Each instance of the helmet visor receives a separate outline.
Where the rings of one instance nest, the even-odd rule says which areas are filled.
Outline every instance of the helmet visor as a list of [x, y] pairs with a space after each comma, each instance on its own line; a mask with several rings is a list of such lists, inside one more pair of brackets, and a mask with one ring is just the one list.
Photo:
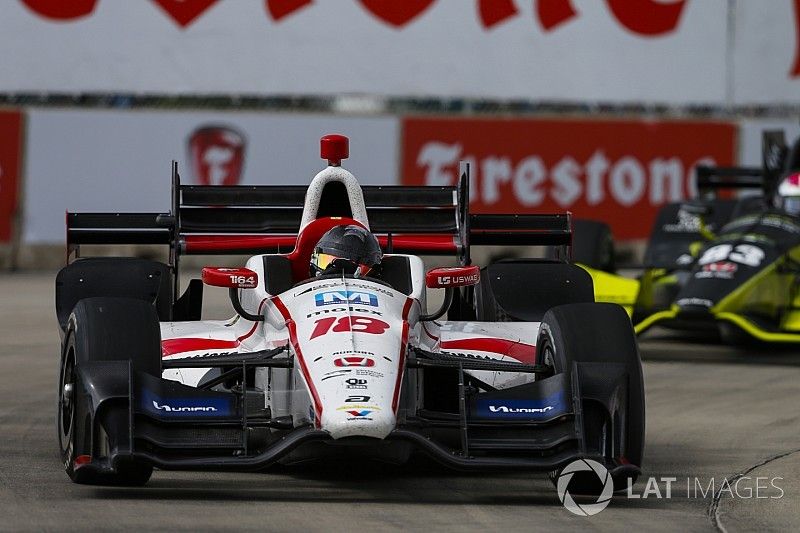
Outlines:
[[312, 263], [319, 271], [323, 271], [329, 266], [338, 258], [334, 255], [324, 253], [315, 251], [312, 257]]
[[800, 215], [800, 196], [795, 196], [791, 197], [787, 197], [783, 199], [783, 207], [784, 211], [791, 215]]
[[356, 277], [366, 277], [372, 269], [370, 265], [356, 263], [347, 259], [324, 253], [319, 251], [315, 251], [312, 256], [311, 262], [316, 272], [321, 273], [333, 266], [339, 269], [344, 273], [353, 275]]

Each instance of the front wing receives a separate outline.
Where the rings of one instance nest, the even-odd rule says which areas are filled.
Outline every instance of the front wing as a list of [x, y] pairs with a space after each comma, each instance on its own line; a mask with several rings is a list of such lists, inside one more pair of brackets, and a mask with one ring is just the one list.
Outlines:
[[[91, 420], [91, 447], [80, 467], [110, 473], [123, 461], [140, 460], [162, 469], [195, 470], [208, 469], [259, 470], [286, 458], [303, 447], [322, 442], [337, 444], [328, 433], [311, 425], [294, 427], [291, 420], [271, 417], [261, 395], [244, 387], [241, 392], [222, 392], [192, 387], [132, 370], [126, 360], [88, 363], [77, 370], [85, 401], [79, 407], [79, 415]], [[488, 370], [537, 374], [551, 370], [544, 366], [471, 359], [454, 354], [434, 353], [412, 347], [407, 358], [407, 375], [432, 370], [451, 372], [455, 375], [454, 411], [400, 408], [397, 427], [383, 442], [371, 438], [354, 443], [365, 447], [397, 443], [425, 453], [447, 466], [457, 469], [524, 469], [553, 471], [580, 457], [604, 460], [586, 453], [580, 428], [581, 411], [576, 382], [569, 374], [558, 374], [508, 389], [481, 392], [465, 370]], [[270, 351], [164, 363], [172, 367], [200, 365], [224, 367], [228, 373], [254, 366], [290, 367], [294, 364], [285, 347]], [[413, 379], [405, 379], [404, 395], [413, 394], [408, 385]]]

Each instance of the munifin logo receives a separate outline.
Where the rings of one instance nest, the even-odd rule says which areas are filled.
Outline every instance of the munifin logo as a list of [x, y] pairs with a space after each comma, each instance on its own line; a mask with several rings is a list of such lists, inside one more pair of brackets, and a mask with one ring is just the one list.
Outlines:
[[218, 410], [212, 406], [171, 406], [167, 404], [159, 405], [156, 401], [152, 401], [153, 406], [157, 409], [169, 412], [215, 412]]

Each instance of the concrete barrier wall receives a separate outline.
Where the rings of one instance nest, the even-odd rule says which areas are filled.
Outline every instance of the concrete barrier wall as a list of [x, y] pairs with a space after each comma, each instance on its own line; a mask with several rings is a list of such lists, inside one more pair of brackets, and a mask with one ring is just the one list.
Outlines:
[[800, 0], [636, 0], [464, 1], [438, 0], [387, 2], [361, 0], [319, 1], [143, 1], [84, 0], [71, 2], [6, 0], [0, 20], [0, 49], [17, 51], [5, 56], [0, 81], [0, 92], [63, 93], [322, 95], [359, 94], [394, 97], [518, 99], [528, 101], [689, 105], [800, 104]]
[[539, 212], [571, 210], [576, 216], [608, 220], [619, 240], [639, 250], [660, 205], [693, 195], [693, 165], [702, 163], [759, 165], [761, 130], [784, 129], [790, 141], [800, 134], [800, 125], [790, 120], [754, 120], [728, 121], [550, 118], [522, 119], [446, 116], [349, 116], [297, 113], [63, 110], [33, 109], [0, 112], [0, 236], [0, 258], [5, 266], [56, 266], [64, 262], [64, 211], [165, 211], [169, 210], [170, 160], [177, 159], [184, 184], [306, 184], [325, 163], [319, 159], [318, 137], [336, 131], [351, 137], [351, 158], [344, 163], [364, 184], [413, 184], [436, 185], [454, 183], [459, 160], [472, 162], [471, 209], [475, 212]]

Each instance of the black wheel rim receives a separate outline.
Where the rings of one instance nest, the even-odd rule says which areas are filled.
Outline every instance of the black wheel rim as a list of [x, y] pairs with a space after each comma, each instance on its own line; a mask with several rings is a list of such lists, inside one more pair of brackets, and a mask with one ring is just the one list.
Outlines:
[[74, 425], [76, 408], [75, 393], [75, 375], [74, 358], [70, 352], [65, 361], [59, 386], [58, 417], [60, 445], [66, 462], [71, 454], [72, 450], [72, 437]]

